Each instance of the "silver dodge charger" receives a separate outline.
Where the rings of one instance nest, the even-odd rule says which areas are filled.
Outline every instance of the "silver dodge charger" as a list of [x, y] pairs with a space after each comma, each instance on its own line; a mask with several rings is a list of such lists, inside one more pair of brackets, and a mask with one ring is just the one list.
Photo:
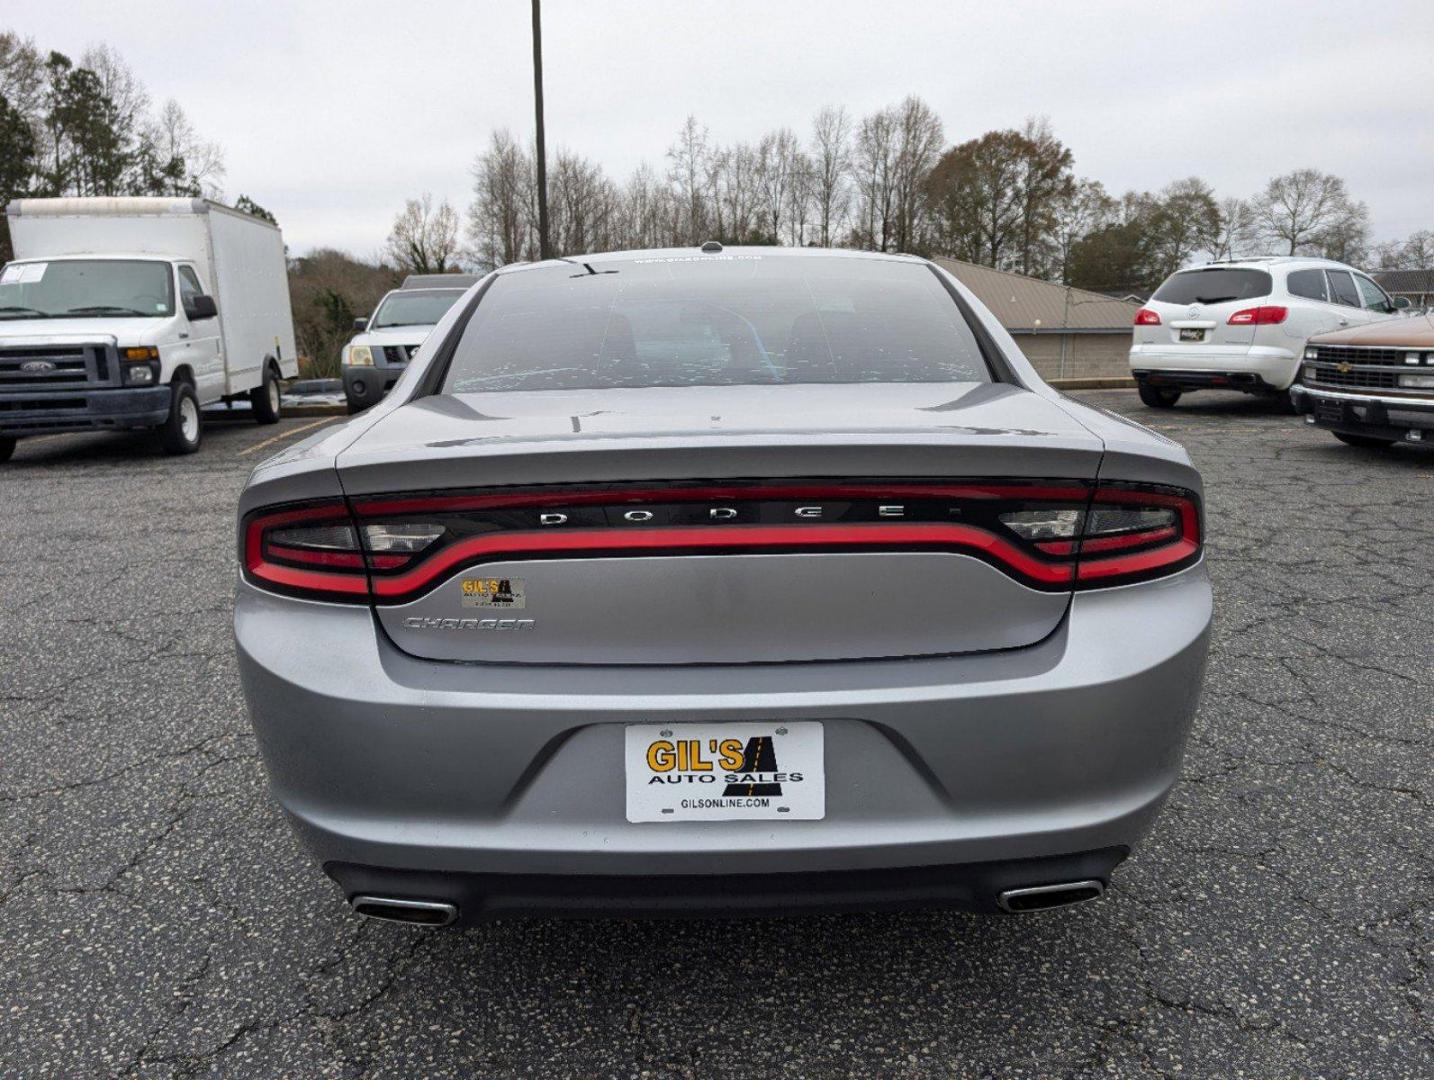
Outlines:
[[244, 690], [276, 798], [356, 912], [435, 926], [511, 913], [723, 913], [942, 906], [1022, 913], [1096, 898], [1152, 821], [1175, 779], [1203, 678], [1211, 613], [1199, 476], [1181, 447], [1120, 417], [1068, 400], [1045, 385], [993, 316], [952, 275], [918, 257], [733, 247], [693, 249], [616, 253], [509, 266], [485, 277], [452, 308], [386, 400], [369, 413], [323, 431], [258, 466], [241, 497], [235, 625]]

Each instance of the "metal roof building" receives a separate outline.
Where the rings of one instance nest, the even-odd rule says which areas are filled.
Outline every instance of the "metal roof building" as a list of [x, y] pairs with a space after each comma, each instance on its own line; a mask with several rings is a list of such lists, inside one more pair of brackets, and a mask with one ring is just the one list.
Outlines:
[[1371, 276], [1391, 295], [1407, 297], [1415, 307], [1422, 308], [1434, 305], [1434, 269], [1411, 269], [1376, 272]]
[[1132, 302], [1023, 275], [938, 256], [933, 260], [954, 275], [982, 301], [1002, 323], [1045, 379], [1129, 376], [1127, 358], [1132, 338], [1132, 324], [1139, 305]]

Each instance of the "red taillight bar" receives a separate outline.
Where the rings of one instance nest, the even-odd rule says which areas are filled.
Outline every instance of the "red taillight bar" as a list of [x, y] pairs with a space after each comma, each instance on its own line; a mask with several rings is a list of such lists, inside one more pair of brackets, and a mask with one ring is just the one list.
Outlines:
[[[385, 519], [539, 507], [672, 505], [696, 502], [780, 503], [789, 500], [853, 502], [896, 499], [961, 500], [972, 520], [814, 521], [808, 523], [748, 522], [714, 525], [691, 522], [622, 528], [589, 523], [551, 531], [511, 518], [495, 518], [486, 524], [452, 518], [430, 547], [412, 554], [360, 550], [362, 532], [342, 498], [251, 512], [241, 529], [244, 576], [255, 585], [291, 595], [350, 602], [400, 603], [419, 596], [465, 566], [577, 554], [598, 558], [637, 554], [736, 553], [752, 554], [815, 550], [940, 550], [978, 557], [1034, 588], [1106, 587], [1175, 571], [1196, 560], [1201, 550], [1201, 519], [1196, 496], [1173, 488], [1111, 483], [1092, 486], [1070, 481], [976, 482], [943, 484], [812, 483], [561, 489], [366, 498], [353, 507], [360, 521], [372, 523]], [[1167, 507], [1177, 510], [1178, 523], [1105, 535], [1029, 541], [1001, 524], [1002, 501], [1048, 505]], [[353, 550], [307, 542], [303, 533], [274, 536], [273, 531], [296, 525], [341, 525], [353, 527]]]
[[1146, 325], [1161, 325], [1161, 319], [1158, 313], [1150, 309], [1142, 308], [1136, 314], [1132, 323], [1137, 326]]

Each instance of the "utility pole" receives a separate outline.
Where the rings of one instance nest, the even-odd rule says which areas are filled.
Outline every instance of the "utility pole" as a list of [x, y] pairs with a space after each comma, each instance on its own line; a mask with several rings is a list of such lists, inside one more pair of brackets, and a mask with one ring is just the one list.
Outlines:
[[545, 141], [541, 44], [541, 27], [540, 0], [531, 0], [536, 123], [536, 178], [539, 219], [538, 223], [540, 251], [541, 258], [546, 259], [552, 257], [549, 235], [549, 223], [546, 182]]

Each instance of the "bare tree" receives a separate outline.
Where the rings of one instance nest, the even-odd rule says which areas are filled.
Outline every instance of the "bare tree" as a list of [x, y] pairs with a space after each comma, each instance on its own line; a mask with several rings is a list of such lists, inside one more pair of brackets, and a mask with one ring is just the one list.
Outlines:
[[681, 225], [677, 239], [678, 243], [697, 244], [704, 242], [709, 225], [708, 198], [710, 173], [712, 162], [707, 129], [699, 125], [695, 117], [689, 114], [677, 138], [667, 152], [669, 164], [669, 181], [682, 208]]
[[1198, 250], [1212, 250], [1217, 243], [1221, 229], [1220, 211], [1211, 186], [1196, 177], [1189, 177], [1167, 185], [1156, 198], [1154, 211], [1149, 222], [1150, 253], [1154, 275], [1162, 279], [1186, 264]]
[[202, 138], [175, 99], [171, 98], [165, 102], [156, 118], [147, 128], [145, 137], [154, 148], [155, 153], [161, 163], [180, 162], [183, 166], [184, 183], [211, 198], [221, 198], [225, 168], [222, 151], [218, 144]]
[[582, 254], [612, 247], [615, 192], [600, 165], [560, 147], [554, 157], [549, 179], [552, 251], [558, 255]]
[[763, 136], [758, 146], [756, 178], [760, 201], [761, 233], [775, 243], [781, 240], [787, 225], [787, 216], [792, 208], [791, 204], [800, 154], [800, 144], [795, 134], [788, 128], [781, 128]]
[[938, 157], [944, 134], [940, 119], [924, 101], [912, 94], [892, 111], [896, 137], [896, 150], [892, 173], [893, 245], [897, 251], [915, 252], [925, 246], [926, 202], [923, 189], [925, 180]]
[[899, 151], [899, 136], [897, 118], [892, 109], [884, 109], [864, 117], [857, 129], [851, 169], [858, 200], [857, 222], [852, 237], [855, 245], [882, 251], [889, 251], [895, 237], [897, 155]]
[[1434, 233], [1429, 230], [1421, 230], [1411, 234], [1405, 241], [1393, 240], [1378, 245], [1372, 253], [1374, 266], [1379, 270], [1422, 269], [1434, 268]]
[[1248, 253], [1255, 243], [1257, 234], [1253, 209], [1248, 202], [1237, 197], [1228, 197], [1219, 201], [1219, 231], [1209, 249], [1216, 260], [1228, 260], [1238, 258]]
[[615, 216], [615, 246], [630, 249], [655, 248], [676, 243], [679, 209], [670, 189], [647, 163], [642, 162], [618, 194]]
[[851, 165], [851, 120], [843, 107], [824, 107], [814, 118], [811, 158], [814, 211], [818, 231], [817, 238], [820, 247], [832, 247], [845, 223], [850, 201], [848, 173]]
[[46, 81], [44, 60], [33, 39], [20, 37], [11, 31], [0, 32], [0, 93], [10, 105], [34, 124], [37, 138], [43, 132], [38, 120], [44, 106]]
[[1064, 284], [1071, 284], [1070, 270], [1072, 253], [1077, 243], [1096, 230], [1109, 224], [1114, 217], [1116, 203], [1098, 181], [1083, 179], [1076, 182], [1055, 204], [1053, 219], [1053, 269], [1056, 278]]
[[809, 156], [798, 149], [793, 157], [791, 190], [789, 203], [787, 243], [793, 246], [802, 246], [809, 243], [813, 212], [815, 208], [816, 173], [813, 161]]
[[425, 192], [420, 198], [407, 200], [404, 208], [396, 218], [387, 241], [386, 251], [400, 269], [412, 273], [445, 273], [458, 267], [458, 215], [446, 200], [434, 207], [431, 193]]
[[491, 133], [488, 148], [477, 157], [472, 168], [473, 199], [468, 211], [467, 233], [472, 251], [479, 262], [498, 266], [532, 257], [535, 239], [531, 224], [531, 210], [536, 195], [532, 158], [516, 143], [509, 131], [502, 129]]
[[1262, 239], [1273, 248], [1290, 255], [1321, 250], [1328, 234], [1350, 224], [1351, 216], [1358, 217], [1356, 206], [1349, 197], [1344, 180], [1309, 167], [1271, 179], [1254, 204], [1255, 223]]

